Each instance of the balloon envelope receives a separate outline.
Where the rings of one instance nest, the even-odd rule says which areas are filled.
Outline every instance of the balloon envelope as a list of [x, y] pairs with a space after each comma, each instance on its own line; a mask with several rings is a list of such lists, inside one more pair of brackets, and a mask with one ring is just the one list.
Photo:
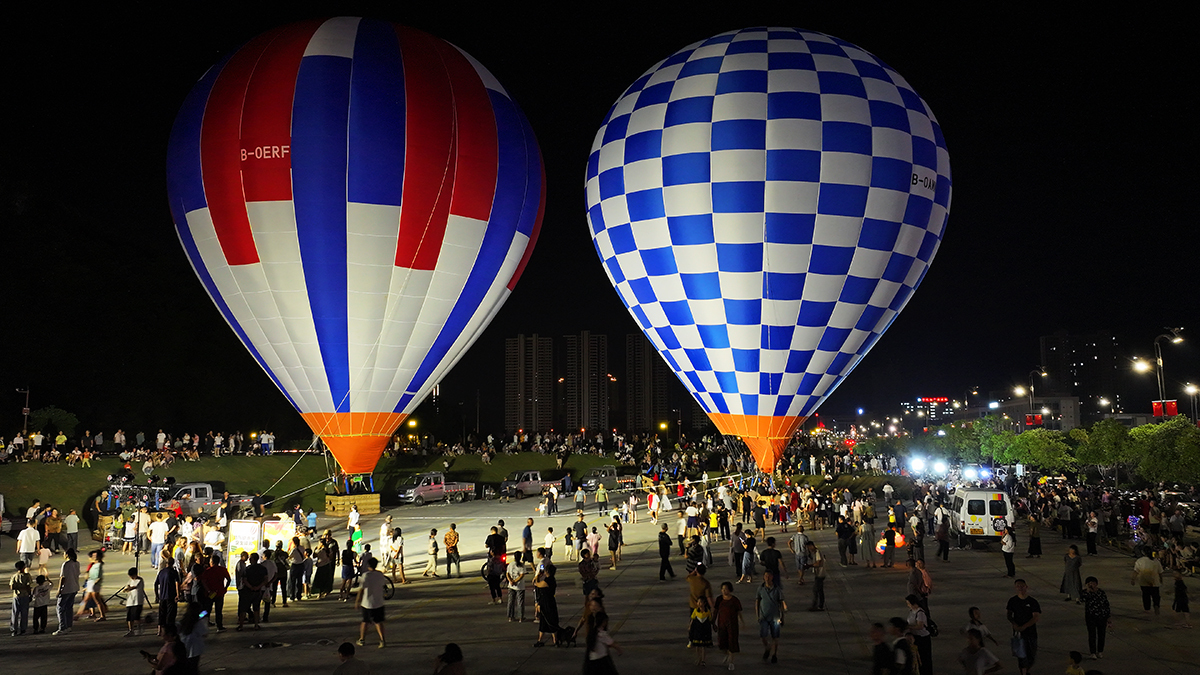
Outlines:
[[586, 200], [594, 246], [614, 287], [648, 338], [722, 432], [743, 437], [763, 470], [771, 471], [793, 433], [857, 364], [898, 314], [922, 279], [940, 243], [949, 209], [951, 188], [949, 160], [941, 130], [929, 108], [900, 75], [866, 51], [837, 38], [792, 28], [755, 28], [725, 33], [682, 49], [645, 73], [614, 104], [596, 135], [587, 169]]
[[348, 473], [371, 472], [391, 434], [478, 337], [511, 292], [537, 239], [544, 201], [541, 155], [527, 121], [505, 90], [483, 66], [451, 44], [425, 33], [382, 21], [345, 17], [292, 24], [258, 36], [208, 71], [189, 94], [175, 122], [168, 150], [168, 191], [175, 227], [193, 268], [227, 322]]

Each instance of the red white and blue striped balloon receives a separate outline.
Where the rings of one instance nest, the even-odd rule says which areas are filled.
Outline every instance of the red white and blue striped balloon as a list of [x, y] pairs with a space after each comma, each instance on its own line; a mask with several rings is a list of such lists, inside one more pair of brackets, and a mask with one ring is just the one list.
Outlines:
[[264, 369], [350, 473], [370, 473], [390, 435], [479, 336], [514, 288], [536, 241], [544, 207], [544, 178], [539, 148], [526, 119], [507, 92], [485, 68], [456, 46], [420, 31], [377, 20], [344, 17], [293, 24], [258, 36], [205, 74], [187, 97], [173, 127], [168, 152], [169, 199], [178, 234], [192, 266], [225, 319]]

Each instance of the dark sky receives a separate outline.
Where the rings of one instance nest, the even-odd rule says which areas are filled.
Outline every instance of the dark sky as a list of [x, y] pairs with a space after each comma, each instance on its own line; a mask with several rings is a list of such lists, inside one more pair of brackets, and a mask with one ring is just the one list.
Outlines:
[[[919, 395], [959, 396], [967, 386], [1004, 390], [1039, 364], [1038, 335], [1111, 329], [1126, 356], [1151, 356], [1153, 339], [1166, 325], [1196, 328], [1190, 341], [1165, 348], [1169, 396], [1181, 381], [1200, 381], [1199, 237], [1195, 217], [1198, 148], [1195, 42], [1178, 16], [1079, 16], [1034, 12], [948, 13], [926, 4], [896, 3], [894, 8], [790, 2], [640, 4], [626, 12], [611, 3], [562, 3], [584, 11], [465, 10], [448, 3], [322, 3], [317, 9], [268, 11], [208, 2], [201, 13], [165, 15], [157, 4], [89, 15], [27, 3], [10, 15], [4, 46], [6, 134], [0, 161], [0, 247], [5, 263], [0, 393], [0, 434], [12, 434], [23, 402], [15, 387], [31, 387], [34, 409], [51, 403], [78, 413], [88, 427], [104, 428], [299, 428], [300, 422], [220, 318], [186, 262], [167, 209], [164, 170], [167, 133], [185, 94], [209, 65], [259, 32], [294, 20], [330, 15], [364, 15], [420, 27], [465, 49], [493, 72], [522, 106], [542, 145], [548, 182], [548, 201], [540, 240], [517, 291], [442, 387], [451, 406], [482, 391], [484, 427], [497, 428], [502, 420], [503, 338], [522, 332], [558, 336], [587, 329], [608, 334], [615, 345], [637, 329], [609, 284], [592, 249], [584, 214], [583, 175], [594, 130], [623, 89], [653, 64], [687, 44], [727, 30], [765, 24], [801, 27], [833, 34], [869, 50], [903, 74], [934, 110], [943, 128], [951, 156], [955, 192], [945, 239], [923, 285], [887, 333], [822, 410], [886, 409]], [[1126, 397], [1148, 402], [1152, 378], [1128, 376]]]

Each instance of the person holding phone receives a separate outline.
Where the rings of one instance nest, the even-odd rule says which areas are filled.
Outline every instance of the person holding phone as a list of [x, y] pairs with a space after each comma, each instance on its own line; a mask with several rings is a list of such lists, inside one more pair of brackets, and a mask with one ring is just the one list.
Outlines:
[[176, 627], [172, 625], [165, 628], [163, 635], [163, 644], [159, 651], [156, 655], [143, 650], [139, 652], [154, 669], [154, 675], [164, 675], [168, 669], [187, 658], [187, 653], [183, 645], [179, 640], [178, 631]]

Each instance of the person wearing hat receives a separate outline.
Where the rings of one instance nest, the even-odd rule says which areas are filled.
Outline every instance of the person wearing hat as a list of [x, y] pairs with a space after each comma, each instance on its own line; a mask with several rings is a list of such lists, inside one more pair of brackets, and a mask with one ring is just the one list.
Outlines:
[[371, 670], [368, 664], [355, 658], [355, 646], [349, 642], [343, 642], [337, 649], [338, 657], [341, 663], [334, 671], [334, 675], [370, 675]]

